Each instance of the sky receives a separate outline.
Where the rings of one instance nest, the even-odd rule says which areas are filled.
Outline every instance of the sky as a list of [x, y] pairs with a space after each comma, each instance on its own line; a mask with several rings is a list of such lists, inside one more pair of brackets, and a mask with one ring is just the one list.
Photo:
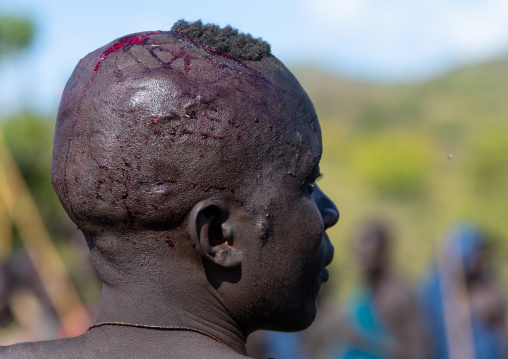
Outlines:
[[0, 13], [27, 16], [36, 23], [36, 35], [28, 50], [21, 54], [0, 61], [0, 114], [13, 112], [23, 107], [29, 107], [52, 115], [56, 112], [63, 87], [80, 58], [119, 37], [139, 31], [168, 30], [178, 19], [194, 20], [232, 26], [269, 42], [272, 46], [272, 53], [289, 66], [310, 65], [339, 75], [370, 82], [393, 82], [422, 80], [465, 65], [508, 56], [508, 1], [504, 0], [261, 0], [247, 2], [238, 0], [182, 0], [119, 1], [97, 0], [78, 1], [58, 0], [0, 0]]

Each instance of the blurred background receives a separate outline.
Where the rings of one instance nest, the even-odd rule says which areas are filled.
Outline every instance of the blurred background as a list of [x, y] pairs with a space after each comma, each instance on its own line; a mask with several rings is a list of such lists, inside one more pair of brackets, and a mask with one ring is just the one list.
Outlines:
[[53, 129], [61, 92], [75, 65], [84, 55], [121, 36], [138, 31], [167, 30], [180, 18], [230, 25], [272, 44], [272, 53], [289, 66], [312, 98], [323, 129], [324, 154], [321, 167], [324, 176], [318, 183], [337, 204], [342, 218], [329, 233], [336, 250], [329, 287], [339, 303], [346, 300], [362, 279], [353, 250], [356, 230], [365, 222], [373, 219], [388, 225], [393, 239], [390, 265], [414, 289], [425, 279], [451, 228], [460, 223], [474, 224], [488, 240], [490, 270], [504, 297], [508, 296], [508, 266], [504, 262], [508, 252], [508, 100], [508, 3], [503, 0], [304, 0], [258, 1], [245, 4], [238, 1], [131, 1], [113, 2], [93, 0], [78, 3], [60, 0], [1, 0], [0, 9], [0, 344], [73, 335], [84, 331], [94, 318], [101, 291], [82, 236], [68, 219], [51, 188], [50, 173]]

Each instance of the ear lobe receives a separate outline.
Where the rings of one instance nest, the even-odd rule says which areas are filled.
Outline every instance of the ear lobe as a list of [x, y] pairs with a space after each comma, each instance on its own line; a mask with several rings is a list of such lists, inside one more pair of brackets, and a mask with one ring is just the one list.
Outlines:
[[227, 268], [233, 268], [238, 266], [241, 264], [242, 258], [240, 251], [232, 246], [230, 246], [226, 241], [226, 243], [214, 246], [210, 248], [210, 252], [208, 253], [207, 258], [216, 264], [222, 267]]
[[189, 220], [189, 231], [191, 239], [196, 246], [196, 249], [202, 258], [224, 268], [233, 268], [239, 266], [242, 260], [241, 252], [234, 245], [234, 233], [232, 224], [228, 222], [229, 218], [229, 212], [227, 207], [224, 203], [214, 200], [204, 200], [195, 205], [191, 212]]

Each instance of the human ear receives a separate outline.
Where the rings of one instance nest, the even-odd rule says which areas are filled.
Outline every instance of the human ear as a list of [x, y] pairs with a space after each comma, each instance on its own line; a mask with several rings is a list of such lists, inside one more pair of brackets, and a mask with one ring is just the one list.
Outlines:
[[234, 246], [234, 227], [229, 218], [229, 211], [227, 205], [222, 202], [214, 200], [205, 200], [196, 204], [191, 211], [189, 221], [189, 231], [192, 242], [194, 243], [198, 252], [204, 260], [209, 261], [223, 268], [233, 268], [239, 266], [242, 260], [241, 251]]

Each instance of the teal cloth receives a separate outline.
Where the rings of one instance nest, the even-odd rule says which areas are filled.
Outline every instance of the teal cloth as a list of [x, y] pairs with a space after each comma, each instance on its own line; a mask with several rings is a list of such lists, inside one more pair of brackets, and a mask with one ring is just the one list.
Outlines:
[[[369, 289], [363, 289], [353, 299], [348, 308], [348, 315], [349, 325], [368, 342], [375, 346], [379, 343], [386, 340], [389, 336], [389, 332], [381, 321], [376, 311], [373, 294]], [[380, 353], [374, 353], [368, 352], [361, 348], [357, 348], [352, 344], [347, 343], [340, 351], [336, 357], [338, 359], [389, 359]]]

